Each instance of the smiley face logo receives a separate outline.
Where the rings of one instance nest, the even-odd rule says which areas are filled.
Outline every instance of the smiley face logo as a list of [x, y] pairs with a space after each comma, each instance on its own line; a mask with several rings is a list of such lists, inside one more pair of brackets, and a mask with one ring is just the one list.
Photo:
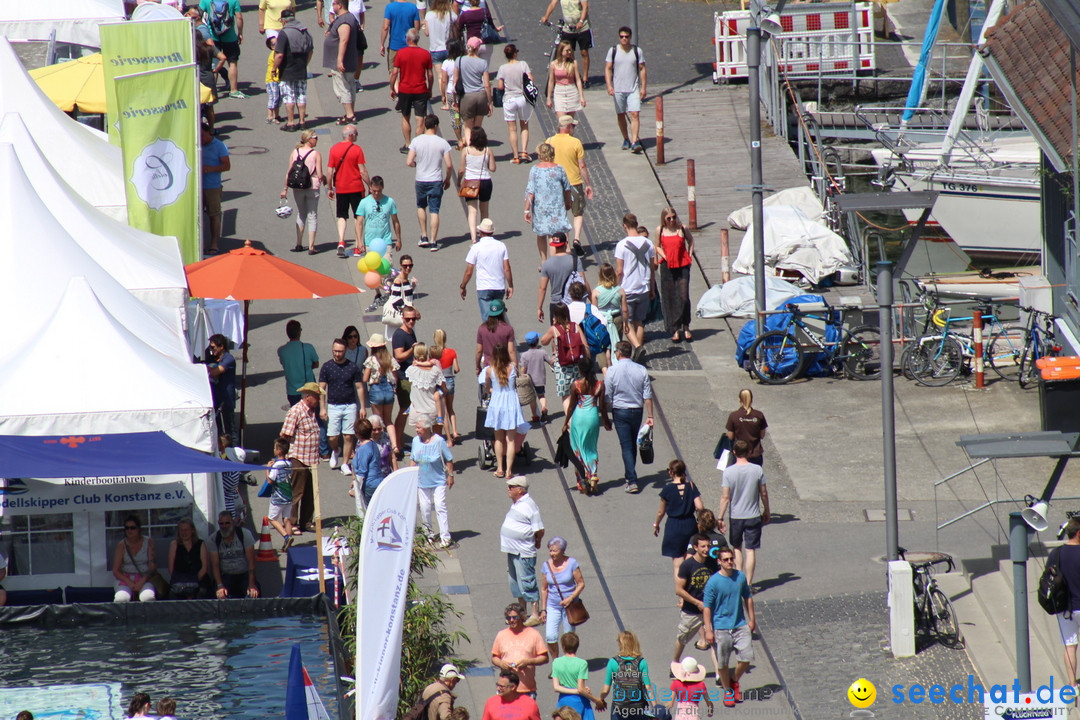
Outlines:
[[849, 700], [852, 705], [857, 708], [864, 709], [870, 707], [874, 702], [876, 698], [876, 688], [872, 683], [864, 678], [860, 678], [853, 683], [848, 689], [847, 694]]

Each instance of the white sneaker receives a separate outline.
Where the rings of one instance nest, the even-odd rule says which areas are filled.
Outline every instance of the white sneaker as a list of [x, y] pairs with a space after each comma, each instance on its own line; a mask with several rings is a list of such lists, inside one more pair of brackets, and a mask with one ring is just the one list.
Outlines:
[[341, 473], [346, 476], [350, 476], [354, 473], [348, 463], [343, 463], [340, 469]]
[[341, 463], [337, 451], [332, 451], [330, 456], [329, 465], [331, 469], [336, 469], [340, 467]]

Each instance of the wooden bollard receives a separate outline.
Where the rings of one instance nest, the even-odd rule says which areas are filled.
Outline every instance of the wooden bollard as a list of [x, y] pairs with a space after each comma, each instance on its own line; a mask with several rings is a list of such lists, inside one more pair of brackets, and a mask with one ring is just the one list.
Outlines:
[[721, 254], [721, 275], [722, 283], [727, 283], [730, 279], [730, 267], [729, 232], [728, 228], [722, 228], [720, 232]]
[[688, 211], [689, 226], [691, 230], [698, 230], [697, 220], [696, 197], [696, 184], [695, 161], [691, 159], [686, 160], [687, 180], [687, 189]]
[[665, 165], [664, 130], [663, 97], [658, 95], [655, 99], [656, 125], [656, 131], [655, 135], [656, 145], [656, 165]]

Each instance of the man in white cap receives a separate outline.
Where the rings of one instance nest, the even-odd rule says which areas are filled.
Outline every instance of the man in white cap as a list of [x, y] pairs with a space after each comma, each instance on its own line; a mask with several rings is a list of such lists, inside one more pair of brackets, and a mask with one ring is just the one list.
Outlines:
[[494, 238], [494, 224], [490, 218], [485, 218], [477, 225], [478, 241], [471, 246], [466, 259], [466, 267], [460, 286], [460, 294], [463, 301], [466, 297], [468, 284], [475, 270], [476, 276], [476, 291], [482, 322], [486, 322], [491, 301], [497, 299], [510, 299], [513, 294], [513, 277], [508, 252], [504, 243]]
[[539, 611], [539, 591], [537, 583], [535, 566], [537, 550], [541, 545], [544, 534], [544, 527], [538, 506], [528, 493], [528, 479], [523, 476], [515, 476], [506, 481], [508, 494], [512, 504], [505, 516], [500, 532], [501, 551], [507, 554], [508, 577], [511, 593], [523, 607], [528, 607], [527, 603], [531, 603], [532, 613], [524, 624], [531, 627], [540, 624]]
[[562, 166], [567, 175], [571, 188], [571, 204], [572, 224], [574, 233], [573, 244], [574, 253], [579, 256], [585, 255], [580, 242], [583, 229], [586, 200], [593, 199], [593, 189], [590, 181], [582, 142], [573, 135], [577, 122], [572, 116], [564, 115], [559, 119], [559, 132], [545, 141], [555, 149], [555, 162]]
[[453, 664], [447, 663], [441, 667], [438, 679], [429, 685], [422, 691], [420, 699], [427, 704], [426, 720], [450, 720], [456, 697], [451, 693], [463, 676]]

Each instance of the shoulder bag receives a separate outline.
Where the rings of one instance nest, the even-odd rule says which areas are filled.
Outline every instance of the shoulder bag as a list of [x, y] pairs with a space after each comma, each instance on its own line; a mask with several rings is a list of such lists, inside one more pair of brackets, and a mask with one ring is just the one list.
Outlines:
[[[579, 597], [574, 599], [564, 608], [567, 621], [573, 628], [583, 624], [589, 620], [590, 616], [582, 600]], [[561, 588], [557, 581], [555, 568], [553, 562], [549, 560], [548, 564], [550, 568], [552, 577], [552, 583], [555, 587], [559, 596], [561, 602], [564, 598]]]
[[1070, 602], [1070, 592], [1061, 569], [1060, 558], [1061, 551], [1059, 546], [1051, 552], [1038, 585], [1038, 602], [1047, 614], [1054, 615], [1064, 613], [1067, 620], [1071, 615]]
[[[478, 199], [481, 181], [480, 179], [461, 179], [458, 193], [459, 197], [467, 199]], [[486, 148], [482, 156], [481, 176], [483, 174], [483, 170], [486, 166], [486, 163], [488, 150]]]
[[[149, 584], [154, 588], [157, 599], [162, 600], [168, 598], [169, 585], [159, 571], [155, 571], [146, 576], [145, 582]], [[126, 540], [124, 542], [125, 552], [140, 575], [144, 574], [131, 552]], [[150, 542], [149, 537], [142, 540], [146, 543]], [[150, 549], [148, 546], [148, 554]]]

